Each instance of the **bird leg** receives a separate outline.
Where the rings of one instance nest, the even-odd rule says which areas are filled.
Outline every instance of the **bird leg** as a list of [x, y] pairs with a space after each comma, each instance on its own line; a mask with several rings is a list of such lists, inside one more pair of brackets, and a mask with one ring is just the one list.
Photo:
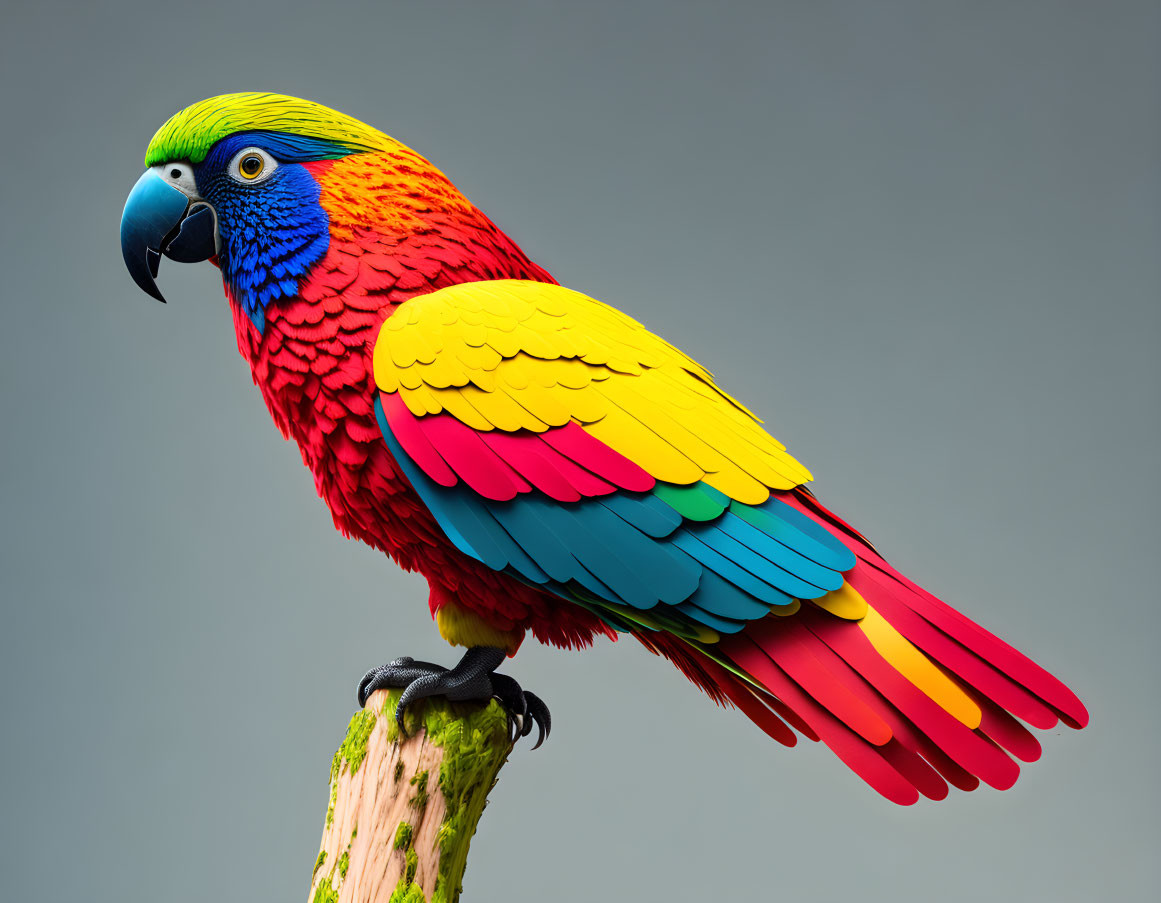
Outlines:
[[402, 657], [370, 671], [360, 681], [357, 700], [362, 708], [373, 691], [380, 689], [403, 689], [402, 694], [396, 708], [395, 717], [400, 730], [405, 732], [403, 717], [407, 706], [418, 699], [439, 695], [453, 701], [487, 701], [496, 697], [508, 714], [511, 740], [530, 735], [534, 721], [538, 729], [538, 739], [533, 749], [539, 747], [549, 734], [551, 726], [550, 711], [535, 694], [523, 690], [513, 678], [495, 672], [506, 656], [505, 651], [497, 647], [478, 646], [467, 649], [459, 663], [450, 669], [435, 664]]

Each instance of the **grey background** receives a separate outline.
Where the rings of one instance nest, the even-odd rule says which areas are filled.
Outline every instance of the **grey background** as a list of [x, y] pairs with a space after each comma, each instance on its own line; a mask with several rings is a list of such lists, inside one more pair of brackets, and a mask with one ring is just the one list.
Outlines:
[[160, 281], [172, 304], [157, 306], [131, 284], [120, 262], [116, 223], [151, 133], [182, 105], [227, 90], [273, 90], [315, 98], [381, 127], [428, 155], [560, 280], [622, 307], [704, 361], [814, 470], [822, 497], [863, 527], [900, 566], [1065, 677], [1095, 713], [1090, 730], [1044, 734], [1045, 757], [1007, 794], [985, 790], [902, 811], [876, 797], [821, 747], [778, 748], [736, 714], [719, 711], [632, 641], [575, 654], [526, 645], [513, 671], [552, 704], [557, 726], [545, 749], [514, 754], [474, 842], [464, 900], [1147, 900], [1158, 890], [1158, 549], [1159, 93], [1158, 5], [1126, 2], [642, 3], [202, 3], [4, 4], [0, 43], [3, 103], [0, 541], [0, 898], [37, 901], [295, 900], [304, 898], [325, 812], [328, 768], [364, 668], [402, 653], [452, 660], [427, 616], [422, 581], [334, 531], [294, 447], [277, 437], [239, 355], [215, 270], [167, 264]]

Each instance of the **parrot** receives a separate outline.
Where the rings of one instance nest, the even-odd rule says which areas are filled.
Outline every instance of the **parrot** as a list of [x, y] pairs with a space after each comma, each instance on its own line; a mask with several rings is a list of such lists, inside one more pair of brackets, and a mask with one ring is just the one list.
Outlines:
[[671, 663], [716, 704], [739, 711], [779, 745], [819, 740], [873, 790], [900, 806], [987, 786], [1007, 790], [1042, 748], [1029, 728], [1085, 727], [1089, 712], [1064, 682], [894, 568], [862, 532], [822, 503], [811, 487], [812, 475], [743, 403], [718, 386], [709, 370], [620, 310], [558, 283], [423, 156], [383, 132], [318, 103], [280, 94], [244, 91], [197, 101], [166, 120], [147, 145], [145, 170], [128, 196], [119, 227], [124, 261], [137, 287], [164, 303], [156, 281], [162, 256], [181, 262], [210, 261], [219, 268], [238, 346], [278, 431], [295, 441], [337, 528], [428, 579], [428, 607], [441, 636], [463, 654], [451, 668], [403, 656], [367, 672], [356, 690], [360, 706], [378, 688], [400, 690], [396, 718], [421, 699], [500, 701], [514, 741], [537, 727], [537, 747], [552, 728], [548, 706], [500, 668], [528, 636], [559, 648], [582, 649], [599, 637], [628, 637]]

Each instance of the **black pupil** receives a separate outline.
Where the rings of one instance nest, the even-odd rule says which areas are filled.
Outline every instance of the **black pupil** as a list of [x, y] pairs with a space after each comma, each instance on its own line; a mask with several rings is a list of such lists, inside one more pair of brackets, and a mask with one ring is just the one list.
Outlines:
[[180, 178], [182, 173], [180, 169], [175, 168], [171, 170], [171, 177], [175, 179]]
[[247, 156], [242, 162], [242, 169], [245, 174], [250, 175], [254, 175], [258, 173], [262, 165], [261, 159], [256, 156]]

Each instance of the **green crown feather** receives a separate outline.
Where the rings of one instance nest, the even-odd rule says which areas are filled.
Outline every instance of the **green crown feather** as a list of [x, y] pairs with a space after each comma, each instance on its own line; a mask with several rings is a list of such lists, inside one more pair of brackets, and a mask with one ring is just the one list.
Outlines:
[[386, 135], [347, 115], [314, 102], [279, 94], [255, 92], [244, 92], [216, 96], [191, 105], [173, 116], [160, 128], [149, 143], [145, 161], [147, 167], [173, 160], [187, 160], [193, 163], [201, 162], [216, 142], [238, 131], [269, 131], [295, 134], [330, 141], [348, 148], [353, 152], [372, 152], [389, 150], [399, 145]]

